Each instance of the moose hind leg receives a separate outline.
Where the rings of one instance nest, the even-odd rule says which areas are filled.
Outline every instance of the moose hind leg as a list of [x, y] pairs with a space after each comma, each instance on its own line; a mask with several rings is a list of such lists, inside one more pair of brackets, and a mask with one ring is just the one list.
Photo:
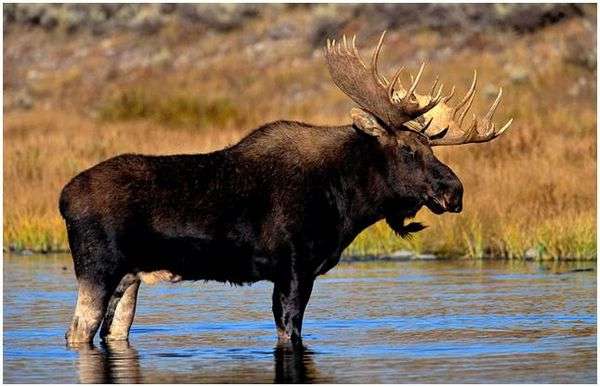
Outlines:
[[79, 282], [79, 287], [76, 306], [73, 318], [69, 328], [65, 336], [68, 344], [87, 343], [92, 342], [103, 318], [112, 289], [106, 284], [84, 280]]
[[91, 343], [98, 330], [106, 312], [109, 300], [123, 275], [128, 272], [124, 269], [124, 257], [117, 247], [115, 242], [112, 238], [112, 234], [107, 232], [104, 226], [94, 221], [83, 220], [76, 223], [67, 221], [67, 230], [74, 263], [75, 272], [78, 282], [78, 291], [77, 302], [73, 318], [65, 336], [68, 344], [83, 343]]
[[129, 331], [134, 319], [138, 292], [140, 284], [140, 280], [137, 275], [127, 274], [123, 278], [111, 298], [109, 302], [102, 326], [100, 335], [102, 339], [106, 341], [127, 340], [129, 335]]

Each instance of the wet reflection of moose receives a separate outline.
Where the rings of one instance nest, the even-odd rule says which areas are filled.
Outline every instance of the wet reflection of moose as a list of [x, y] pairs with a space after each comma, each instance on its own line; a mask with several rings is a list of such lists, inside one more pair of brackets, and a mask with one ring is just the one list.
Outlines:
[[323, 383], [328, 382], [318, 372], [315, 366], [313, 358], [313, 353], [303, 345], [299, 348], [294, 348], [284, 345], [279, 345], [274, 349], [275, 365], [275, 383], [307, 383], [316, 382]]
[[[153, 368], [152, 375], [144, 375], [141, 368], [138, 351], [131, 346], [127, 341], [103, 342], [100, 347], [88, 344], [71, 348], [79, 352], [79, 360], [78, 364], [80, 383], [144, 383], [151, 379], [155, 382], [164, 381], [182, 383], [202, 383], [211, 382], [211, 375], [204, 372], [200, 374], [156, 374], [157, 370]], [[328, 381], [317, 371], [313, 358], [313, 353], [305, 347], [295, 348], [285, 345], [279, 345], [273, 350], [274, 372], [274, 377], [267, 375], [247, 375], [255, 381], [272, 380], [276, 383], [300, 383], [323, 382]], [[225, 381], [234, 382], [239, 380], [239, 375], [234, 368], [230, 378], [225, 375], [219, 375], [219, 381]], [[198, 368], [205, 370], [205, 366]]]
[[79, 371], [80, 383], [91, 383], [95, 384], [116, 383], [141, 383], [142, 379], [140, 369], [138, 352], [126, 341], [104, 342], [100, 348], [90, 345], [83, 345], [76, 348], [79, 353]]

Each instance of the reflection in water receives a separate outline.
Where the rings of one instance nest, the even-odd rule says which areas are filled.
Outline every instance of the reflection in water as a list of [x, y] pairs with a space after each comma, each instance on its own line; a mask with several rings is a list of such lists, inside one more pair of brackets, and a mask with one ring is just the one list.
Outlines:
[[244, 287], [232, 287], [216, 283], [189, 283], [142, 286], [130, 341], [65, 349], [64, 332], [72, 316], [76, 293], [71, 257], [63, 256], [8, 257], [4, 259], [3, 379], [7, 383], [218, 383], [441, 383], [589, 383], [596, 380], [596, 262], [568, 262], [546, 263], [506, 261], [467, 261], [463, 260], [355, 263], [338, 265], [331, 273], [317, 280], [304, 324], [304, 343], [308, 348], [273, 347], [276, 338], [270, 303], [273, 286], [267, 281]]
[[139, 357], [138, 352], [126, 341], [116, 341], [112, 342], [102, 343], [100, 349], [94, 346], [89, 344], [71, 348], [79, 353], [79, 379], [80, 383], [91, 383], [95, 384], [116, 383], [141, 383], [142, 379], [140, 370]]
[[[87, 384], [124, 383], [130, 384], [143, 382], [138, 353], [128, 341], [115, 341], [111, 342], [102, 342], [100, 347], [90, 344], [69, 347], [79, 354], [78, 366], [79, 376], [79, 382]], [[274, 383], [310, 383], [317, 379], [321, 383], [325, 383], [323, 376], [315, 377], [318, 373], [315, 366], [312, 352], [305, 346], [299, 347], [279, 344], [274, 348], [273, 355], [275, 376]], [[194, 376], [190, 375], [192, 380]]]
[[305, 346], [295, 348], [290, 345], [279, 345], [274, 349], [275, 367], [275, 383], [311, 383], [318, 379], [320, 383], [327, 383], [321, 374], [317, 378], [318, 372], [316, 368], [312, 352]]

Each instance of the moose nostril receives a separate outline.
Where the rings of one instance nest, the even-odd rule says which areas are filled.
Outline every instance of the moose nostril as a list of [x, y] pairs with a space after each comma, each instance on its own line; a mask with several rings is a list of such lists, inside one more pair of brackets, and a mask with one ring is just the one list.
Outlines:
[[458, 198], [450, 193], [448, 193], [443, 195], [443, 204], [446, 209], [451, 212], [455, 212], [456, 213], [461, 212], [462, 208], [462, 199]]
[[448, 209], [452, 207], [452, 201], [453, 203], [452, 196], [452, 195], [447, 193], [443, 195], [443, 201], [444, 207], [446, 207]]

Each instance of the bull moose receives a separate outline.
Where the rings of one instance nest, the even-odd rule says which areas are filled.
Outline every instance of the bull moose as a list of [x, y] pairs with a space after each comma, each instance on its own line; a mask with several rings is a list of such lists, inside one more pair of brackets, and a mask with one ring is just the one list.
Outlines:
[[104, 161], [78, 174], [62, 190], [58, 207], [65, 221], [78, 284], [78, 295], [74, 316], [66, 335], [68, 344], [91, 342], [102, 322], [100, 337], [104, 340], [127, 340], [134, 315], [140, 282], [195, 280], [213, 280], [241, 285], [266, 280], [273, 282], [272, 308], [279, 341], [300, 345], [303, 317], [316, 277], [327, 272], [339, 262], [342, 252], [362, 230], [382, 219], [401, 237], [425, 228], [418, 223], [404, 223], [425, 206], [436, 214], [462, 211], [463, 186], [452, 170], [435, 157], [431, 147], [491, 141], [505, 131], [513, 120], [497, 130], [491, 120], [501, 98], [501, 90], [486, 115], [463, 128], [463, 121], [473, 102], [477, 80], [477, 72], [463, 99], [454, 108], [448, 104], [455, 91], [442, 97], [443, 86], [436, 80], [429, 94], [417, 94], [416, 89], [424, 69], [424, 64], [406, 89], [400, 79], [402, 68], [389, 81], [378, 72], [377, 65], [386, 32], [380, 38], [369, 66], [364, 63], [353, 40], [327, 41], [325, 57], [333, 82], [359, 106], [351, 111], [352, 124], [328, 127], [290, 121], [276, 121], [257, 128], [235, 145], [212, 153], [159, 156], [124, 154]]

